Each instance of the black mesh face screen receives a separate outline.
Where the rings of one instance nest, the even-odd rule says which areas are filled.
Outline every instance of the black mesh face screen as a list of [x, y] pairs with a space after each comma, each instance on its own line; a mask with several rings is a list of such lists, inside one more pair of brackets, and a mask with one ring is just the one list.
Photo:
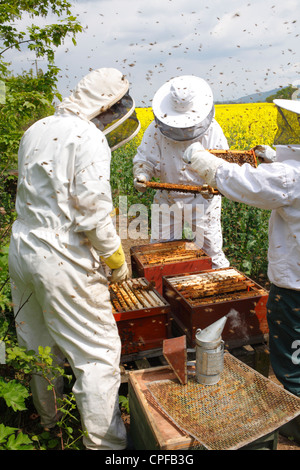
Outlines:
[[278, 129], [274, 139], [274, 145], [296, 145], [300, 144], [300, 115], [294, 112], [284, 109], [280, 107], [277, 107], [278, 114], [277, 121], [277, 125]]
[[122, 98], [109, 109], [93, 118], [92, 121], [102, 132], [106, 133], [110, 127], [115, 126], [116, 123], [121, 120], [134, 109], [134, 104], [133, 100], [127, 92]]
[[215, 112], [214, 105], [212, 109], [206, 118], [200, 123], [194, 126], [185, 128], [173, 127], [165, 124], [161, 121], [155, 116], [155, 121], [162, 134], [171, 139], [177, 141], [184, 141], [193, 140], [202, 136], [206, 132], [210, 125], [214, 116]]
[[106, 133], [106, 138], [110, 147], [112, 151], [126, 143], [130, 140], [136, 135], [140, 128], [140, 123], [137, 118], [135, 110], [127, 119], [116, 128], [111, 131], [107, 134]]
[[104, 133], [106, 137], [111, 150], [114, 150], [129, 141], [136, 135], [140, 128], [140, 124], [135, 113], [135, 108], [134, 101], [127, 92], [120, 100], [109, 109], [92, 119], [92, 121], [96, 126], [99, 129]]

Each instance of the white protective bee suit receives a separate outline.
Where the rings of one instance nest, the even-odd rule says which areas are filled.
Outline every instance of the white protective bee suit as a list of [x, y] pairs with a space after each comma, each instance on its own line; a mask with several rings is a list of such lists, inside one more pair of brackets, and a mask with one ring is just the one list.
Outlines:
[[[155, 119], [146, 130], [141, 143], [133, 160], [134, 166], [133, 170], [135, 187], [140, 191], [145, 191], [144, 182], [156, 177], [163, 183], [171, 183], [187, 185], [192, 184], [203, 185], [204, 181], [198, 174], [183, 161], [183, 153], [192, 142], [200, 142], [205, 149], [229, 149], [228, 144], [220, 126], [214, 118], [214, 109], [212, 92], [209, 86], [203, 79], [192, 76], [181, 76], [173, 79], [164, 84], [156, 93], [153, 98], [152, 107]], [[153, 211], [166, 206], [167, 210], [152, 226], [152, 235], [151, 242], [181, 239], [183, 226], [186, 221], [192, 230], [195, 243], [206, 252], [212, 259], [213, 268], [227, 267], [229, 263], [225, 256], [222, 248], [223, 244], [221, 225], [221, 197], [205, 198], [201, 195], [157, 190], [155, 194], [152, 207], [152, 224], [154, 220]], [[175, 210], [170, 212], [169, 207]]]
[[[300, 202], [300, 144], [292, 144], [291, 140], [298, 142], [299, 136], [293, 135], [277, 140], [275, 135], [276, 151], [269, 147], [261, 150], [263, 146], [258, 146], [257, 156], [268, 162], [260, 164], [256, 169], [247, 164], [241, 166], [227, 162], [207, 152], [198, 144], [192, 144], [186, 151], [183, 158], [204, 180], [209, 185], [218, 189], [220, 193], [232, 200], [268, 210], [272, 210], [269, 227], [268, 276], [271, 282], [280, 287], [300, 290], [300, 264], [295, 262], [300, 256], [300, 229], [299, 224]], [[294, 103], [289, 100], [274, 100], [276, 104], [283, 106], [292, 103], [288, 108], [296, 109], [290, 114], [297, 116], [296, 111], [300, 114], [300, 107], [299, 102]], [[283, 134], [283, 126], [279, 126], [278, 134]], [[300, 126], [296, 120], [296, 125]], [[279, 141], [284, 143], [279, 145]]]
[[[247, 164], [241, 166], [227, 162], [208, 153], [195, 144], [191, 145], [185, 153], [184, 158], [205, 181], [229, 199], [263, 209], [271, 210], [269, 225], [268, 274], [271, 285], [267, 305], [267, 317], [269, 328], [269, 341], [271, 364], [276, 376], [288, 391], [300, 398], [300, 222], [300, 147], [299, 143], [300, 133], [300, 102], [291, 100], [274, 100], [278, 110], [277, 129], [274, 142], [276, 151], [267, 146], [257, 146], [256, 153], [264, 162], [254, 168]], [[300, 416], [298, 416], [279, 430], [282, 434], [293, 437], [300, 443]]]
[[[128, 81], [116, 69], [97, 69], [82, 79], [70, 97], [62, 101], [54, 115], [38, 121], [25, 132], [20, 144], [18, 165], [19, 177], [16, 203], [17, 219], [13, 225], [9, 256], [9, 264], [15, 312], [28, 300], [18, 313], [16, 324], [19, 343], [29, 349], [37, 351], [39, 346], [51, 346], [55, 362], [62, 365], [66, 357], [76, 377], [73, 390], [82, 421], [83, 428], [87, 433], [83, 441], [86, 449], [122, 449], [126, 447], [126, 431], [118, 408], [118, 393], [120, 382], [119, 362], [121, 346], [117, 326], [112, 313], [107, 279], [101, 264], [100, 256], [112, 270], [112, 277], [114, 281], [126, 279], [128, 272], [123, 251], [110, 215], [112, 208], [110, 181], [110, 164], [111, 152], [104, 134], [91, 122], [94, 117], [107, 110], [128, 91]], [[47, 390], [48, 383], [42, 378], [33, 375], [31, 386], [35, 405], [44, 427], [53, 427], [57, 420], [53, 392]], [[62, 393], [62, 380], [58, 380], [56, 391], [58, 398]]]

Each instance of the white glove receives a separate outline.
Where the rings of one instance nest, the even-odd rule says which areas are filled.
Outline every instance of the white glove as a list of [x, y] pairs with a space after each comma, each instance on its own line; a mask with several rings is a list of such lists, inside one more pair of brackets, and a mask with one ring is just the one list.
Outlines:
[[224, 160], [216, 156], [205, 150], [200, 143], [195, 143], [190, 145], [183, 154], [183, 159], [186, 163], [190, 163], [193, 170], [197, 172], [202, 179], [210, 186], [216, 188], [216, 172], [219, 166], [224, 163]]
[[209, 200], [213, 199], [214, 195], [214, 194], [207, 189], [208, 190], [204, 189], [207, 187], [208, 188], [210, 187], [206, 184], [202, 186], [203, 192], [202, 190], [201, 195], [204, 199]]
[[145, 184], [144, 183], [148, 181], [147, 175], [141, 174], [134, 178], [134, 187], [140, 192], [145, 192], [147, 188]]
[[193, 154], [198, 151], [205, 151], [204, 147], [198, 142], [194, 142], [196, 143], [191, 144], [185, 151], [183, 155], [183, 160], [186, 164], [190, 164], [191, 163], [191, 159]]
[[256, 156], [264, 163], [271, 163], [275, 161], [276, 161], [276, 151], [269, 146], [267, 145], [259, 145], [255, 146], [253, 150], [254, 150]]
[[113, 269], [110, 281], [112, 283], [117, 283], [125, 281], [128, 279], [129, 279], [129, 272], [128, 267], [126, 261], [125, 261], [121, 267], [116, 269]]

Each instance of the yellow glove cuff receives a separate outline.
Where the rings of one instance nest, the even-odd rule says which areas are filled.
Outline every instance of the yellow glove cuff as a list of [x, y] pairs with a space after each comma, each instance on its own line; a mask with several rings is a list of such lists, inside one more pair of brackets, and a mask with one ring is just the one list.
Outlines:
[[104, 258], [102, 257], [103, 260], [110, 269], [117, 269], [121, 267], [124, 264], [125, 260], [125, 255], [123, 249], [121, 244], [117, 251], [107, 258]]

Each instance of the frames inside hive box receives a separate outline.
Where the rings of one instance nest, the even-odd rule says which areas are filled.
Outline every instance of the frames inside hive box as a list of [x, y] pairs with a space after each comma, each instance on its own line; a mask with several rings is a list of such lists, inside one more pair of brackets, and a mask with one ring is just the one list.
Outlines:
[[185, 273], [190, 273], [202, 270], [212, 269], [212, 262], [209, 256], [193, 242], [182, 240], [159, 243], [151, 243], [147, 245], [143, 245], [131, 247], [130, 252], [133, 278], [144, 277], [150, 282], [154, 284], [157, 291], [162, 295], [162, 277], [167, 275]]
[[266, 339], [269, 331], [266, 316], [267, 312], [266, 305], [269, 293], [263, 288], [245, 275], [234, 268], [222, 268], [218, 270], [201, 271], [197, 273], [163, 277], [163, 295], [171, 307], [173, 319], [172, 326], [175, 333], [186, 334], [189, 346], [195, 347], [195, 335], [198, 328], [203, 329], [216, 321], [224, 315], [229, 315], [222, 336], [227, 347], [232, 348], [248, 344], [261, 343]]
[[153, 285], [144, 278], [138, 278], [134, 279], [130, 279], [121, 283], [110, 284], [109, 288], [113, 314], [116, 321], [122, 345], [122, 360], [125, 356], [134, 355], [147, 351], [151, 351], [162, 348], [163, 340], [170, 337], [170, 307], [167, 301], [154, 289]]

